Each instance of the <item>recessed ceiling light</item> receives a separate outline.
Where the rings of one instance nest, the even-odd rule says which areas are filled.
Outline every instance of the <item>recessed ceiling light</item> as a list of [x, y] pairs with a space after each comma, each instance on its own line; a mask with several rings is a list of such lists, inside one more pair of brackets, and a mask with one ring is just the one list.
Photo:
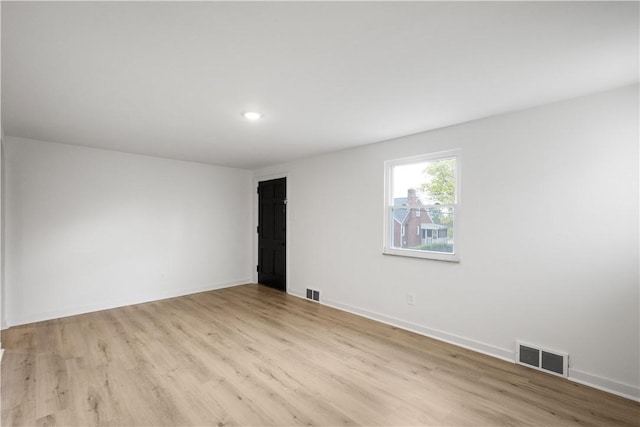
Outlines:
[[254, 121], [259, 119], [263, 116], [262, 115], [261, 113], [249, 111], [250, 112], [246, 112], [243, 114], [246, 119]]

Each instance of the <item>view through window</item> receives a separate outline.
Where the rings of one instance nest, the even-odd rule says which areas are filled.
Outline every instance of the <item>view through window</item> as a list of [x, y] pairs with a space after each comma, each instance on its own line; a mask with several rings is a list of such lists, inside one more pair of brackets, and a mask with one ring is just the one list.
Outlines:
[[459, 186], [459, 150], [386, 162], [387, 185], [385, 190], [387, 217], [385, 235], [385, 253], [454, 261], [458, 261], [455, 243], [456, 235], [455, 228]]

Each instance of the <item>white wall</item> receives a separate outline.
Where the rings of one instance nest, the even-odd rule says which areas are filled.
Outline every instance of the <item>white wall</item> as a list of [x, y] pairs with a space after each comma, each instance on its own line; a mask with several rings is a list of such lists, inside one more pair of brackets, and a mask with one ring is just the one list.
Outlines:
[[[638, 176], [638, 85], [524, 111], [490, 118], [355, 149], [258, 170], [255, 177], [287, 173], [289, 194], [289, 293], [302, 295], [306, 287], [320, 289], [322, 302], [513, 361], [516, 338], [570, 354], [570, 378], [640, 399], [639, 239]], [[382, 255], [383, 193], [383, 161], [455, 148], [462, 148], [462, 202], [459, 220], [461, 263], [451, 263]], [[416, 306], [406, 305], [406, 293], [416, 294]]]
[[[4, 160], [3, 151], [4, 151], [3, 134], [0, 123], [0, 326], [5, 324], [4, 301], [4, 235], [4, 207], [3, 202], [4, 196], [3, 167]], [[4, 350], [3, 349], [1, 339], [0, 340], [0, 362], [2, 359]]]
[[223, 287], [251, 281], [252, 175], [249, 171], [58, 144], [5, 137], [5, 240], [6, 250], [5, 315], [8, 326]]
[[[4, 134], [2, 125], [1, 98], [1, 80], [2, 82], [1, 73], [2, 65], [1, 56], [1, 48], [0, 51], [0, 325], [3, 325], [5, 319], [3, 310], [4, 302], [3, 298], [4, 290], [4, 255], [3, 248], [4, 244], [3, 233], [3, 226], [4, 222], [3, 207], [2, 203], [4, 194], [2, 178], [3, 174], [2, 168], [3, 162], [2, 151]], [[2, 44], [1, 37], [2, 8], [0, 4], [0, 47]], [[0, 361], [2, 358], [3, 353], [1, 340], [0, 338]]]

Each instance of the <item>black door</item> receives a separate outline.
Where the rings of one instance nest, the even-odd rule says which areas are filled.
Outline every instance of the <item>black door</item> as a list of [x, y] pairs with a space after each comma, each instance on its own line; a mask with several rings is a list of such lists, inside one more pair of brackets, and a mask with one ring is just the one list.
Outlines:
[[258, 249], [258, 283], [282, 290], [286, 290], [286, 178], [259, 182], [258, 192], [259, 204]]

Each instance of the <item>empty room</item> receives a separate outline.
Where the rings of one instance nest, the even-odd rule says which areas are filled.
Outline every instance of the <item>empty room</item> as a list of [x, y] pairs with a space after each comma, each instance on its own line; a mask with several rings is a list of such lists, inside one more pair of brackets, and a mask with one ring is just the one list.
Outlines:
[[621, 2], [183, 1], [4, 1], [0, 1], [1, 68], [1, 245], [0, 304], [1, 336], [0, 423], [6, 426], [640, 426], [640, 1]]

